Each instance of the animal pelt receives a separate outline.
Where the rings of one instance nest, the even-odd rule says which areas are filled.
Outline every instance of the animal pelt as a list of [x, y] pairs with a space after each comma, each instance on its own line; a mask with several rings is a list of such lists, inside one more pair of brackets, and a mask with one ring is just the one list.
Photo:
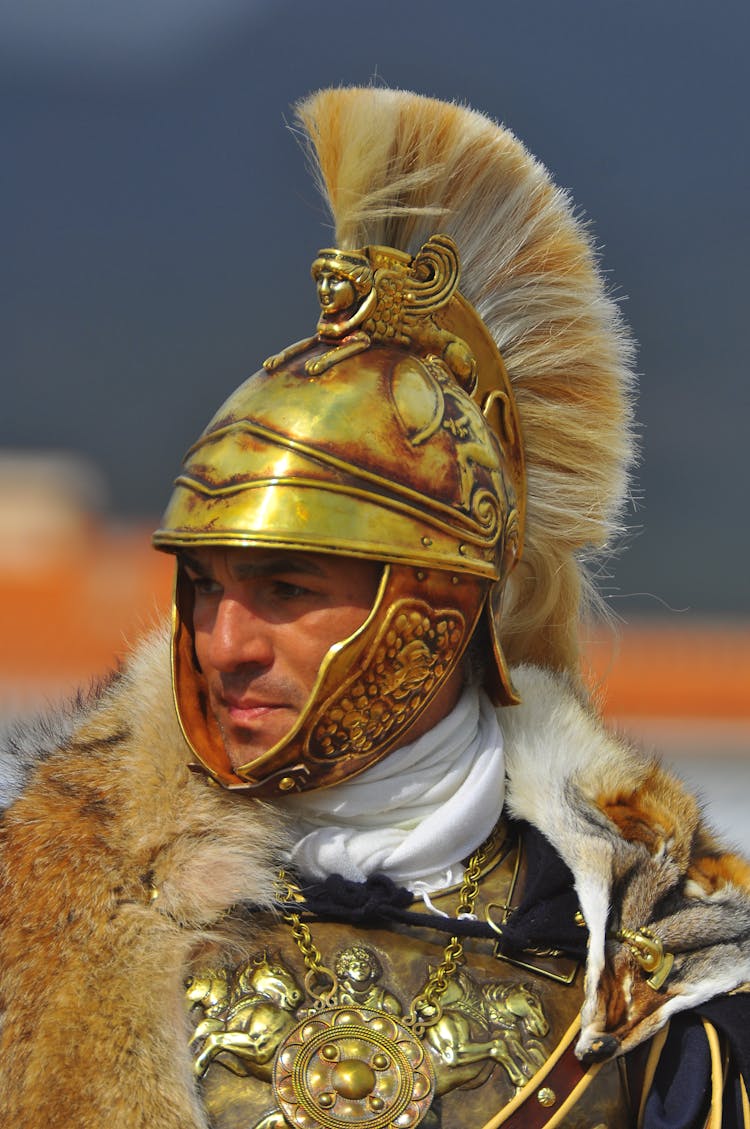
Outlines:
[[[609, 1057], [627, 1052], [655, 1034], [671, 1016], [727, 992], [750, 989], [750, 864], [721, 846], [703, 822], [697, 800], [655, 761], [606, 731], [593, 713], [582, 705], [561, 676], [537, 668], [520, 667], [513, 674], [524, 704], [501, 712], [506, 743], [509, 813], [538, 827], [571, 869], [589, 936], [585, 1001], [577, 1053], [583, 1059]], [[638, 930], [646, 926], [674, 957], [674, 965], [661, 990], [653, 989], [629, 946], [611, 935], [620, 929]]]
[[268, 806], [215, 789], [188, 770], [189, 753], [176, 720], [171, 694], [167, 638], [161, 635], [143, 644], [121, 675], [53, 727], [46, 726], [12, 742], [20, 765], [11, 775], [17, 786], [26, 778], [26, 788], [6, 812], [0, 827], [0, 1066], [0, 1124], [31, 1129], [204, 1129], [207, 1124], [192, 1079], [183, 1001], [184, 979], [194, 955], [221, 937], [225, 911], [242, 900], [264, 905], [271, 901], [272, 863], [284, 834], [279, 818]]
[[[16, 738], [12, 749], [26, 760], [13, 777], [21, 790], [0, 823], [0, 1123], [32, 1129], [207, 1129], [193, 1083], [183, 1002], [184, 979], [213, 947], [230, 945], [227, 911], [238, 901], [269, 905], [274, 863], [285, 841], [285, 828], [271, 808], [213, 787], [187, 769], [189, 755], [172, 710], [167, 640], [162, 635], [142, 644], [122, 674], [90, 701], [25, 743]], [[580, 1056], [621, 1054], [653, 1034], [674, 1012], [741, 985], [750, 978], [750, 871], [739, 858], [721, 852], [701, 824], [697, 803], [654, 763], [607, 733], [562, 677], [527, 666], [513, 673], [525, 704], [501, 712], [508, 762], [509, 813], [537, 825], [571, 868], [590, 935], [587, 990], [579, 1048]], [[607, 937], [614, 929], [649, 925], [675, 955], [674, 969], [662, 990], [651, 989], [628, 947]]]

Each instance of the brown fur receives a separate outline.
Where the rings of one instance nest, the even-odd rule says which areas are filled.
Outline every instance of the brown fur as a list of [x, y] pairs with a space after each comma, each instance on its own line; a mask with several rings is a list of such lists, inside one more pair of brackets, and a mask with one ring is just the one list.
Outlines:
[[694, 838], [699, 820], [698, 804], [693, 796], [686, 792], [682, 784], [653, 762], [643, 779], [639, 781], [637, 789], [620, 790], [614, 795], [601, 795], [596, 797], [596, 803], [618, 828], [625, 841], [643, 843], [652, 856], [667, 848], [681, 869], [685, 870], [692, 855]]
[[745, 890], [750, 894], [750, 866], [745, 859], [735, 853], [729, 853], [718, 856], [710, 855], [698, 856], [692, 862], [688, 870], [689, 879], [699, 884], [706, 893], [715, 893], [728, 884], [732, 884]]
[[120, 680], [103, 694], [67, 744], [41, 762], [23, 795], [7, 812], [0, 831], [0, 998], [4, 1012], [0, 1040], [0, 1121], [30, 1129], [154, 1129], [203, 1129], [206, 1123], [192, 1083], [182, 996], [184, 977], [193, 954], [216, 930], [228, 908], [242, 898], [267, 903], [270, 889], [270, 860], [280, 841], [279, 819], [263, 806], [216, 790], [187, 770], [188, 752], [173, 716], [166, 639], [145, 644]]

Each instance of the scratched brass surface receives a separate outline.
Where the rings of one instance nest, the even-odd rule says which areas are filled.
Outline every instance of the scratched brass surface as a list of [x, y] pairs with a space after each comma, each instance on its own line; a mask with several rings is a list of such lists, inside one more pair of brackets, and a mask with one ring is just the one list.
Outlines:
[[[283, 350], [228, 398], [187, 456], [154, 543], [167, 550], [192, 544], [277, 545], [455, 570], [495, 580], [508, 573], [521, 548], [524, 506], [524, 466], [519, 424], [508, 376], [496, 347], [475, 311], [457, 293], [459, 269], [457, 248], [447, 236], [434, 236], [413, 260], [390, 248], [368, 248], [356, 253], [322, 252], [315, 265], [321, 312], [317, 335]], [[359, 273], [345, 261], [361, 259]], [[365, 282], [352, 283], [365, 272]]]

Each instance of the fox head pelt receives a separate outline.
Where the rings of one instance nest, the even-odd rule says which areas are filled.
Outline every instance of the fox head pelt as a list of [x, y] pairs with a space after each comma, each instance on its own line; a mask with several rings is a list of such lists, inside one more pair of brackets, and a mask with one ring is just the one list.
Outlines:
[[750, 866], [740, 856], [724, 849], [702, 822], [699, 804], [659, 763], [608, 732], [558, 676], [528, 666], [513, 672], [524, 703], [514, 711], [501, 711], [509, 776], [508, 805], [510, 813], [539, 827], [573, 872], [583, 920], [589, 931], [585, 1000], [577, 1054], [584, 1059], [608, 1057], [628, 1051], [653, 1035], [673, 1014], [696, 1006], [717, 995], [744, 989], [750, 980]]

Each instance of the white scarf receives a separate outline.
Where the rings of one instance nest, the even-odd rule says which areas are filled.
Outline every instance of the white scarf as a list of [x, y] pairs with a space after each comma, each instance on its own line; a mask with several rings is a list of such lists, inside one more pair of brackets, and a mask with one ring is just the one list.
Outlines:
[[493, 706], [478, 687], [467, 687], [453, 711], [414, 743], [401, 747], [357, 777], [335, 786], [285, 798], [280, 805], [298, 818], [298, 840], [290, 854], [290, 861], [304, 877], [320, 880], [335, 872], [359, 882], [374, 873], [381, 873], [418, 894], [429, 893], [462, 881], [462, 861], [488, 836], [500, 815], [504, 793], [504, 763], [502, 735]]

